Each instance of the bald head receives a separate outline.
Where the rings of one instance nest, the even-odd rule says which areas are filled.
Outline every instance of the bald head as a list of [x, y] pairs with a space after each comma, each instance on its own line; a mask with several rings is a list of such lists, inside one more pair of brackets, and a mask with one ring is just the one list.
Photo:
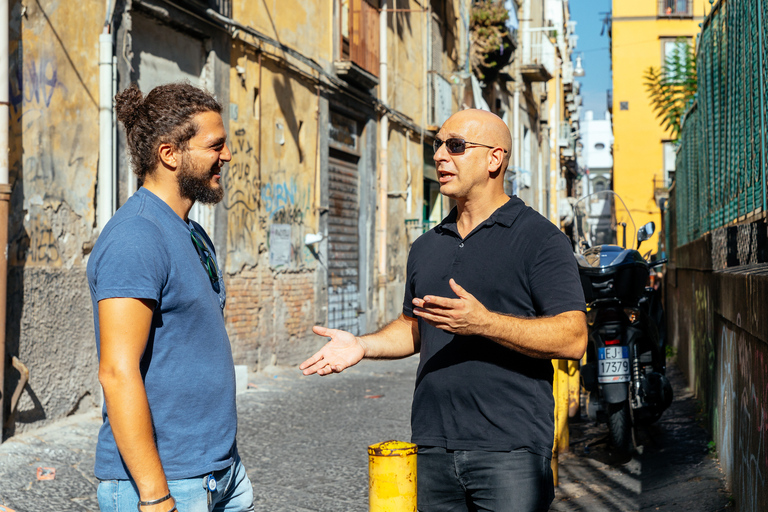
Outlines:
[[511, 135], [508, 127], [500, 117], [488, 111], [477, 109], [466, 109], [453, 114], [442, 126], [440, 132], [443, 139], [452, 136], [460, 136], [468, 140], [502, 148], [505, 150], [504, 159], [501, 170], [505, 171], [509, 161], [512, 143]]

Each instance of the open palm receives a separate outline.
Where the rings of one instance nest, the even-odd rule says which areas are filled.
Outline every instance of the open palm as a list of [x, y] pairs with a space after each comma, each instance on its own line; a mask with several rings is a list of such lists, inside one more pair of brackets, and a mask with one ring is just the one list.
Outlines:
[[301, 364], [300, 368], [306, 376], [315, 373], [321, 376], [339, 372], [358, 363], [365, 356], [365, 349], [356, 336], [348, 332], [319, 326], [315, 326], [312, 331], [321, 336], [331, 337], [330, 341], [311, 357]]

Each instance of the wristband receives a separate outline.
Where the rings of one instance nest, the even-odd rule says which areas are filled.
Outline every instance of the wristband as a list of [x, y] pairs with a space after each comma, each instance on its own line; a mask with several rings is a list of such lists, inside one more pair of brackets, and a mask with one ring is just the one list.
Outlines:
[[[158, 504], [168, 500], [172, 497], [170, 491], [167, 495], [161, 498], [154, 500], [147, 501], [143, 501], [139, 500], [137, 504], [137, 511], [142, 512], [141, 509], [142, 506], [149, 506]], [[173, 512], [172, 508], [169, 512]], [[175, 510], [175, 505], [174, 508]]]

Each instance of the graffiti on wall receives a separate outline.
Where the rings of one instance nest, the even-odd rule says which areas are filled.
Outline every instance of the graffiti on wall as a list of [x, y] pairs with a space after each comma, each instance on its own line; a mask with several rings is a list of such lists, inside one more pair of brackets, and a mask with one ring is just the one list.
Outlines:
[[[232, 159], [227, 173], [226, 196], [225, 208], [228, 213], [227, 243], [228, 259], [228, 271], [233, 272], [238, 270], [244, 265], [255, 265], [259, 254], [264, 251], [260, 246], [260, 240], [265, 240], [270, 251], [269, 233], [272, 225], [288, 226], [288, 233], [303, 234], [303, 229], [291, 230], [290, 226], [303, 226], [310, 212], [311, 190], [309, 185], [299, 184], [295, 177], [260, 184], [258, 156], [245, 128], [241, 128], [235, 131], [231, 145]], [[302, 265], [314, 260], [313, 254], [302, 244], [291, 240], [290, 249], [290, 261]], [[284, 266], [285, 255], [275, 259], [272, 250], [270, 261], [280, 261], [280, 266]], [[286, 251], [284, 237], [280, 237], [280, 255]], [[283, 175], [284, 171], [277, 171], [276, 175]], [[286, 228], [281, 228], [280, 233], [286, 232]]]
[[[705, 286], [697, 286], [694, 280], [693, 285], [694, 306], [695, 306], [692, 325], [693, 342], [690, 348], [691, 361], [695, 377], [694, 387], [697, 394], [703, 397], [711, 397], [712, 384], [715, 378], [715, 358], [714, 327], [712, 323], [711, 306], [709, 292], [709, 288]], [[712, 411], [711, 407], [705, 407], [705, 411], [708, 415]], [[711, 402], [707, 405], [712, 406]]]
[[55, 90], [64, 86], [59, 82], [57, 66], [55, 60], [49, 59], [37, 59], [33, 58], [21, 65], [16, 59], [12, 60], [10, 68], [10, 102], [17, 116], [21, 106], [27, 107], [44, 108], [50, 107]]
[[[305, 228], [292, 230], [298, 238], [306, 231], [306, 222], [310, 211], [311, 195], [310, 185], [299, 185], [294, 176], [286, 180], [273, 182], [264, 184], [261, 190], [261, 197], [262, 211], [259, 221], [262, 229], [271, 229], [271, 225], [292, 226], [297, 226]], [[295, 240], [292, 235], [290, 247], [290, 262], [300, 266], [306, 266], [311, 265], [315, 258], [311, 251], [303, 244], [303, 240]], [[270, 240], [270, 251], [272, 251], [272, 240]]]
[[310, 206], [310, 186], [301, 187], [297, 184], [295, 178], [291, 177], [288, 181], [273, 183], [267, 183], [262, 187], [261, 194], [264, 211], [261, 220], [263, 225], [270, 223], [303, 225]]
[[231, 146], [232, 160], [226, 175], [227, 179], [225, 208], [228, 212], [227, 246], [228, 250], [228, 261], [231, 266], [238, 268], [245, 264], [255, 264], [258, 253], [258, 213], [260, 201], [259, 188], [258, 160], [253, 145], [249, 139], [245, 129], [241, 128], [235, 131]]
[[12, 240], [9, 255], [9, 264], [13, 266], [19, 266], [27, 264], [35, 266], [57, 266], [61, 264], [61, 261], [58, 244], [52, 230], [49, 226], [45, 226], [39, 223], [34, 223], [29, 228], [29, 232], [24, 229]]
[[768, 467], [768, 401], [768, 359], [765, 348], [759, 344], [750, 343], [742, 332], [723, 326], [720, 338], [720, 358], [719, 362], [720, 386], [718, 403], [720, 458], [727, 475], [731, 475], [733, 491], [741, 510], [760, 511], [766, 492], [765, 472]]
[[[24, 209], [27, 214], [26, 219], [12, 216], [9, 241], [9, 263], [14, 266], [59, 266], [62, 262], [62, 256], [57, 237], [49, 222], [49, 205], [60, 205], [65, 200], [62, 189], [56, 185], [57, 172], [52, 151], [56, 127], [54, 122], [47, 121], [48, 111], [54, 112], [54, 92], [66, 89], [60, 80], [56, 59], [44, 56], [21, 57], [21, 52], [16, 51], [19, 58], [11, 59], [9, 73], [10, 127], [10, 176], [12, 185], [22, 178], [24, 182]], [[36, 150], [24, 155], [21, 142], [28, 137], [36, 137]], [[65, 178], [70, 175], [64, 170], [60, 169]], [[74, 151], [76, 143], [69, 146]]]

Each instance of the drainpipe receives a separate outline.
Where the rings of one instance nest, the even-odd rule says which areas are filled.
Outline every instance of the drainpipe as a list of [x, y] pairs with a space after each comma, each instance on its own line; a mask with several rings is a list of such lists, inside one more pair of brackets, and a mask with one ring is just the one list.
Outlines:
[[560, 61], [556, 55], [556, 62], [554, 82], [554, 95], [555, 101], [552, 107], [551, 112], [553, 134], [551, 140], [550, 183], [549, 182], [550, 193], [549, 210], [548, 215], [552, 223], [560, 227], [559, 217], [557, 213], [557, 185], [560, 166], [559, 161], [559, 136], [561, 109], [560, 106], [561, 99], [560, 90]]
[[[378, 272], [379, 310], [381, 315], [385, 315], [387, 272], [387, 244], [388, 188], [388, 161], [387, 157], [389, 124], [387, 115], [384, 110], [381, 115], [379, 130], [379, 165], [380, 169], [378, 203], [379, 208], [378, 223], [378, 235], [379, 249]], [[387, 20], [388, 0], [381, 0], [381, 7], [379, 23], [380, 36], [379, 43], [380, 60], [379, 77], [379, 99], [383, 105], [387, 105], [388, 101], [387, 74]]]
[[520, 75], [516, 73], [515, 75], [516, 81], [514, 88], [513, 103], [513, 152], [514, 164], [515, 180], [517, 184], [517, 195], [520, 196], [521, 190], [520, 179], [521, 175], [520, 171], [522, 166], [521, 158], [520, 145], [520, 87], [518, 79]]
[[114, 132], [112, 103], [113, 97], [113, 50], [112, 35], [109, 29], [109, 20], [105, 22], [103, 33], [99, 35], [99, 156], [97, 181], [98, 185], [97, 208], [97, 224], [100, 232], [114, 213], [116, 204], [115, 197], [113, 157], [113, 130]]
[[8, 233], [8, 224], [11, 190], [9, 182], [9, 4], [8, 0], [0, 0], [0, 444], [2, 440], [2, 426], [5, 422], [5, 416], [4, 373], [6, 361], [6, 321]]

